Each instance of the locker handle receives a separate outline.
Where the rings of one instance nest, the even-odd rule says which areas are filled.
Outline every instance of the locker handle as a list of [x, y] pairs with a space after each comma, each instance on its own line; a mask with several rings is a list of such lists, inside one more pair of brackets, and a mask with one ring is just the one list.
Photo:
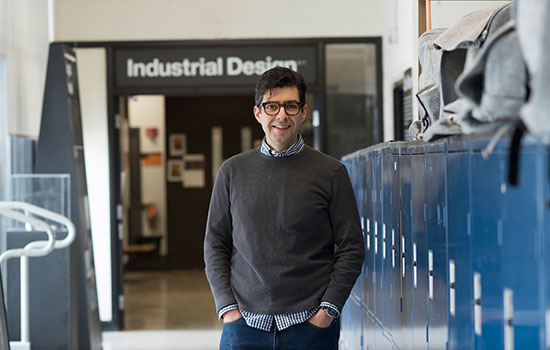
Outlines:
[[430, 250], [428, 252], [428, 257], [429, 281], [429, 289], [428, 291], [429, 295], [429, 299], [433, 300], [433, 278], [434, 274], [433, 267], [433, 252], [434, 251]]
[[382, 249], [383, 247], [383, 252], [382, 250], [383, 256], [384, 261], [386, 258], [386, 225], [387, 224], [383, 223], [383, 239], [382, 237], [383, 244]]
[[475, 271], [473, 277], [474, 281], [474, 303], [475, 301], [474, 310], [474, 330], [475, 334], [481, 336], [482, 332], [482, 310], [481, 301], [482, 293], [481, 278], [481, 274]]
[[403, 235], [401, 236], [402, 240], [402, 255], [401, 253], [402, 259], [402, 276], [404, 279], [405, 275], [405, 236]]
[[414, 288], [417, 288], [417, 254], [416, 243], [413, 243], [413, 276]]
[[514, 337], [513, 318], [514, 312], [513, 295], [513, 291], [509, 288], [505, 288], [503, 292], [503, 308], [505, 321], [504, 326], [504, 350], [514, 350]]
[[449, 260], [449, 280], [450, 284], [449, 299], [449, 310], [451, 315], [455, 317], [456, 307], [456, 301], [455, 280], [455, 264], [453, 259]]

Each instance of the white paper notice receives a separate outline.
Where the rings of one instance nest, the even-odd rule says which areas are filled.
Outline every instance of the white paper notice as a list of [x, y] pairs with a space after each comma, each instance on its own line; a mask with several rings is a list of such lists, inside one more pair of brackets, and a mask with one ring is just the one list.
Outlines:
[[185, 154], [183, 157], [184, 166], [183, 177], [183, 187], [188, 188], [205, 188], [205, 158], [204, 154]]

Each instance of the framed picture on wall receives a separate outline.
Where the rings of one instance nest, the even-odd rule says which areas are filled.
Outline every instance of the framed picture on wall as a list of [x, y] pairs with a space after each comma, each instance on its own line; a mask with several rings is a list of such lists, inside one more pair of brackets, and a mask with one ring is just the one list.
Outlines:
[[180, 182], [183, 180], [184, 164], [183, 160], [181, 159], [170, 159], [167, 163], [167, 178], [168, 182]]
[[187, 148], [186, 135], [182, 133], [180, 134], [171, 134], [169, 137], [169, 148], [170, 156], [181, 156], [187, 153]]

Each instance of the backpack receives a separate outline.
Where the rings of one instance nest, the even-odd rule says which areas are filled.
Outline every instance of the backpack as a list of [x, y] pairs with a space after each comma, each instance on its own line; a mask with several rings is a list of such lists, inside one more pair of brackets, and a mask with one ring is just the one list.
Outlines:
[[[463, 133], [482, 132], [490, 130], [496, 126], [486, 124], [485, 120], [472, 118], [472, 111], [476, 109], [476, 102], [459, 93], [456, 89], [457, 82], [461, 77], [475, 68], [477, 74], [479, 68], [484, 66], [486, 55], [490, 48], [483, 50], [486, 42], [491, 43], [491, 39], [506, 24], [510, 22], [511, 16], [511, 4], [506, 4], [495, 7], [476, 11], [465, 16], [452, 27], [441, 32], [432, 42], [433, 48], [440, 53], [437, 93], [433, 91], [433, 87], [423, 89], [421, 84], [418, 92], [417, 97], [422, 126], [420, 130], [418, 121], [411, 126], [410, 131], [417, 138], [429, 141], [437, 137]], [[424, 55], [430, 51], [420, 50], [419, 55]], [[421, 63], [429, 61], [420, 57]], [[435, 94], [439, 99], [439, 103], [435, 102]], [[440, 111], [436, 116], [433, 111]], [[420, 46], [425, 45], [421, 39]], [[491, 66], [499, 65], [492, 62]], [[481, 114], [476, 111], [475, 116]], [[422, 64], [423, 71], [426, 65]], [[429, 54], [438, 57], [434, 53]]]
[[527, 130], [532, 134], [548, 138], [550, 134], [550, 32], [550, 0], [515, 0], [515, 16], [518, 38], [526, 63], [528, 74], [530, 94], [527, 102], [520, 111], [520, 117]]

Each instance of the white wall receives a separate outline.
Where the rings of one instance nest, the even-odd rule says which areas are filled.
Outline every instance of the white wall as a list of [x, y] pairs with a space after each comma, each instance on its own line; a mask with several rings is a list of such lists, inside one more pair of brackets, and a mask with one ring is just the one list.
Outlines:
[[84, 151], [90, 212], [91, 227], [100, 317], [101, 321], [112, 321], [112, 303], [111, 246], [110, 197], [109, 166], [109, 156], [107, 105], [106, 56], [106, 51], [102, 48], [94, 48], [90, 49], [76, 49], [77, 63], [81, 109]]
[[495, 7], [505, 3], [509, 3], [511, 1], [501, 1], [493, 0], [463, 1], [448, 1], [432, 1], [432, 28], [447, 28], [451, 26], [461, 18], [467, 14], [474, 11], [490, 7]]
[[[384, 140], [390, 140], [394, 138], [393, 101], [393, 92], [394, 84], [403, 79], [404, 72], [411, 67], [413, 77], [418, 76], [418, 57], [417, 53], [418, 21], [417, 17], [418, 9], [416, 1], [402, 0], [393, 0], [387, 1], [384, 13], [385, 18], [385, 22], [383, 41], [383, 68], [384, 80], [383, 84], [384, 92]], [[413, 91], [417, 90], [417, 80], [413, 78]], [[413, 115], [417, 115], [417, 107], [413, 103]]]
[[[140, 145], [142, 154], [160, 153], [161, 157], [161, 164], [157, 166], [145, 166], [142, 162], [141, 171], [141, 177], [142, 203], [154, 204], [157, 209], [157, 219], [156, 228], [152, 230], [148, 227], [146, 220], [146, 216], [142, 214], [142, 228], [144, 236], [149, 236], [155, 234], [162, 234], [163, 238], [161, 242], [160, 251], [161, 255], [167, 255], [166, 208], [165, 161], [165, 101], [164, 96], [134, 96], [129, 99], [128, 105], [129, 126], [133, 128], [140, 127]], [[155, 127], [158, 131], [158, 135], [154, 140], [146, 136], [145, 132], [147, 127]]]
[[150, 40], [226, 39], [247, 38], [283, 38], [335, 36], [363, 36], [380, 34], [381, 20], [380, 11], [389, 0], [342, 0], [338, 1], [314, 0], [281, 0], [276, 2], [261, 0], [241, 0], [237, 1], [217, 0], [208, 1], [198, 0], [175, 1], [171, 0], [56, 0], [55, 19], [55, 40], [68, 41]]
[[307, 0], [296, 1], [284, 0], [277, 2], [277, 11], [267, 11], [273, 8], [272, 2], [254, 0], [232, 1], [212, 1], [190, 0], [184, 1], [162, 0], [153, 1], [137, 0], [56, 0], [55, 13], [55, 41], [64, 41], [175, 40], [239, 39], [254, 38], [258, 39], [281, 38], [335, 37], [358, 37], [387, 35], [390, 30], [389, 26], [394, 24], [394, 4], [405, 4], [407, 12], [399, 15], [398, 21], [405, 19], [405, 23], [399, 26], [401, 40], [386, 51], [387, 39], [384, 40], [384, 74], [386, 78], [384, 83], [385, 107], [385, 140], [393, 137], [393, 119], [391, 98], [393, 78], [404, 71], [403, 67], [412, 65], [406, 60], [413, 58], [411, 50], [411, 39], [417, 31], [411, 32], [409, 26], [413, 15], [410, 11], [412, 0], [353, 0], [329, 1]]
[[8, 130], [11, 135], [25, 136], [36, 139], [39, 133], [49, 43], [48, 32], [48, 1], [20, 0], [0, 0], [0, 56], [6, 57], [7, 80], [7, 100]]
[[[272, 1], [244, 0], [237, 2], [221, 0], [215, 1], [188, 0], [184, 1], [162, 0], [153, 1], [143, 0], [55, 0], [55, 41], [177, 40], [212, 39], [341, 37], [383, 36], [384, 102], [384, 140], [393, 139], [393, 108], [392, 93], [394, 83], [402, 78], [404, 71], [411, 67], [413, 71], [413, 77], [418, 75], [416, 40], [418, 36], [417, 0], [353, 0], [329, 1], [307, 0], [296, 1], [284, 0], [277, 2], [277, 8], [281, 10], [270, 16], [267, 10], [272, 8]], [[485, 7], [499, 5], [505, 1], [485, 0], [438, 0], [432, 0], [432, 27], [447, 27], [469, 12]], [[417, 89], [417, 81], [413, 78], [413, 88]], [[414, 104], [415, 116], [417, 108]]]

